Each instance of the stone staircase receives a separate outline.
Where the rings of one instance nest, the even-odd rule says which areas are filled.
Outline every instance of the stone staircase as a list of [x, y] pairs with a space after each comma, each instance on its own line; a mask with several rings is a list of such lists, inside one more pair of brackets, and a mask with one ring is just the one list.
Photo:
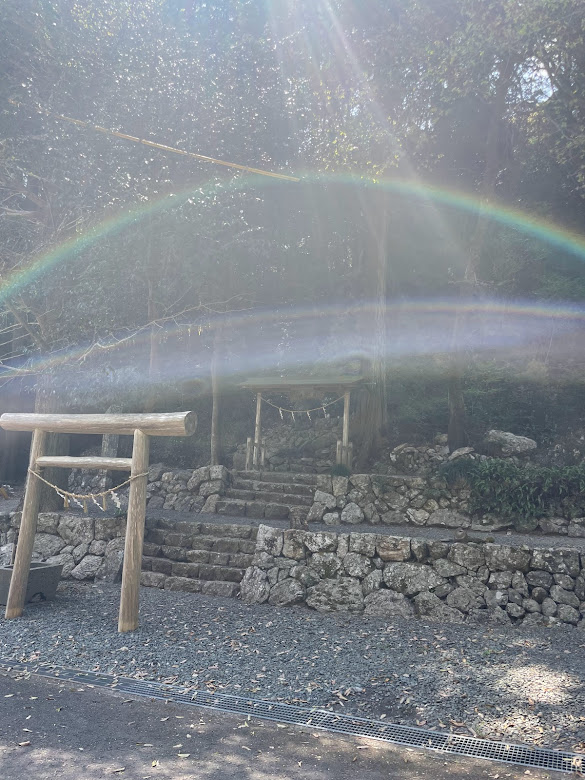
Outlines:
[[311, 506], [317, 485], [318, 475], [281, 472], [240, 471], [235, 474], [230, 488], [225, 491], [225, 495], [217, 502], [216, 509], [218, 514], [269, 520], [288, 519], [297, 523], [304, 522]]
[[246, 568], [251, 565], [258, 528], [250, 525], [190, 522], [175, 522], [171, 520], [159, 520], [156, 528], [146, 528], [143, 551], [141, 585], [176, 591], [199, 592], [207, 595], [226, 596], [236, 596]]

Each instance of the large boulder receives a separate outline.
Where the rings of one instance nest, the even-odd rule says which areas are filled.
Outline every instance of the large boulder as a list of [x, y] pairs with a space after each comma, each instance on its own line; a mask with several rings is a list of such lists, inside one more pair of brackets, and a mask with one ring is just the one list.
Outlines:
[[336, 498], [333, 494], [325, 492], [320, 490], [316, 490], [314, 497], [314, 502], [320, 504], [324, 506], [326, 510], [331, 510], [336, 508], [337, 502]]
[[306, 589], [299, 579], [286, 578], [271, 588], [268, 601], [272, 605], [279, 606], [283, 606], [301, 603], [305, 600]]
[[343, 566], [348, 575], [352, 577], [357, 577], [361, 579], [365, 578], [374, 568], [374, 564], [371, 558], [358, 553], [350, 552], [343, 559]]
[[58, 532], [61, 537], [68, 544], [75, 546], [85, 542], [91, 542], [94, 538], [94, 526], [95, 522], [93, 518], [70, 515], [65, 515], [60, 518], [58, 528]]
[[210, 480], [210, 466], [204, 466], [193, 471], [191, 476], [187, 483], [187, 489], [190, 491], [194, 491], [198, 489], [201, 484]]
[[411, 538], [390, 536], [380, 536], [377, 538], [376, 551], [381, 560], [387, 562], [396, 561], [394, 562], [408, 561], [411, 556]]
[[463, 622], [463, 615], [459, 610], [447, 605], [433, 593], [427, 592], [420, 592], [414, 599], [416, 610], [420, 616], [435, 621], [455, 622], [458, 623]]
[[15, 546], [11, 543], [0, 547], [0, 566], [6, 566], [11, 564], [13, 552], [13, 546]]
[[50, 557], [57, 555], [66, 545], [65, 541], [59, 536], [46, 533], [37, 533], [34, 539], [33, 554], [34, 554], [44, 560]]
[[432, 512], [428, 520], [428, 525], [441, 526], [452, 528], [468, 528], [471, 524], [471, 519], [453, 510], [442, 508]]
[[283, 532], [279, 530], [266, 525], [261, 524], [258, 529], [258, 533], [256, 543], [256, 551], [263, 551], [272, 556], [277, 557], [281, 554], [283, 546]]
[[311, 552], [331, 552], [336, 550], [338, 545], [338, 534], [331, 532], [310, 532], [306, 534], [304, 542], [307, 548]]
[[75, 562], [71, 553], [61, 553], [47, 559], [45, 563], [49, 565], [62, 565], [62, 573], [61, 575], [62, 579], [68, 578], [75, 567]]
[[498, 545], [489, 543], [484, 545], [485, 561], [489, 569], [493, 571], [515, 571], [528, 572], [530, 568], [543, 568], [531, 565], [531, 554], [529, 551], [505, 545]]
[[537, 449], [537, 443], [533, 439], [498, 430], [491, 430], [487, 432], [484, 441], [484, 447], [490, 454], [507, 457], [529, 453]]
[[388, 563], [384, 569], [383, 578], [388, 588], [410, 596], [426, 591], [445, 583], [445, 579], [437, 574], [432, 568], [423, 564], [405, 563], [398, 562], [396, 563]]
[[364, 512], [356, 503], [350, 502], [343, 508], [341, 515], [341, 522], [344, 524], [359, 524], [363, 522], [364, 518]]
[[83, 580], [93, 580], [102, 564], [102, 558], [98, 556], [86, 555], [76, 567], [71, 571], [71, 575], [74, 579]]
[[448, 578], [467, 574], [467, 569], [460, 565], [444, 558], [439, 558], [433, 562], [433, 566], [436, 572], [442, 577]]
[[268, 580], [267, 573], [258, 567], [252, 566], [247, 569], [241, 582], [240, 591], [241, 599], [246, 605], [259, 604], [267, 601], [270, 594], [270, 586]]
[[402, 594], [383, 589], [385, 590], [376, 590], [366, 595], [364, 602], [365, 606], [364, 615], [372, 617], [380, 617], [387, 618], [398, 617], [411, 618], [414, 614], [414, 609], [412, 604], [408, 598]]
[[348, 493], [349, 487], [349, 481], [348, 477], [338, 476], [334, 476], [332, 480], [332, 489], [334, 497], [344, 496]]
[[579, 610], [580, 601], [577, 595], [572, 591], [567, 591], [560, 586], [555, 584], [550, 587], [550, 597], [558, 604], [563, 604], [571, 606]]
[[322, 519], [327, 510], [325, 505], [318, 502], [314, 502], [311, 506], [307, 514], [307, 523], [316, 522], [321, 522]]
[[125, 541], [123, 537], [118, 537], [111, 540], [107, 543], [102, 562], [95, 575], [95, 579], [113, 583], [120, 582], [122, 577], [123, 564], [124, 558], [124, 549]]
[[117, 537], [124, 536], [126, 528], [126, 519], [122, 517], [98, 517], [95, 521], [95, 540], [101, 540], [108, 541]]
[[375, 555], [376, 550], [377, 536], [371, 533], [351, 533], [349, 536], [349, 552], [356, 552], [371, 557]]
[[360, 580], [348, 577], [341, 577], [335, 580], [323, 580], [316, 585], [308, 589], [308, 594], [306, 600], [308, 606], [320, 612], [362, 612], [364, 607], [364, 600]]
[[38, 516], [37, 529], [37, 533], [44, 533], [56, 535], [58, 532], [58, 527], [60, 516], [58, 513], [40, 513]]
[[283, 534], [283, 543], [282, 554], [284, 557], [296, 560], [301, 560], [305, 558], [306, 554], [306, 550], [304, 542], [306, 537], [306, 532], [302, 530], [292, 529], [286, 529]]
[[484, 600], [475, 594], [472, 590], [462, 587], [458, 587], [448, 594], [446, 600], [448, 605], [464, 613], [469, 613], [472, 609], [483, 606]]
[[485, 565], [485, 560], [484, 553], [481, 547], [472, 543], [454, 543], [450, 548], [448, 555], [448, 559], [471, 571], [477, 571], [480, 567]]
[[309, 565], [309, 568], [315, 572], [320, 579], [329, 579], [334, 578], [338, 575], [342, 568], [342, 562], [334, 553], [328, 552], [321, 553], [316, 553], [312, 555]]
[[567, 574], [573, 577], [577, 577], [580, 571], [579, 559], [579, 555], [575, 550], [565, 549], [534, 549], [530, 565], [530, 569], [538, 569], [552, 573], [556, 573]]

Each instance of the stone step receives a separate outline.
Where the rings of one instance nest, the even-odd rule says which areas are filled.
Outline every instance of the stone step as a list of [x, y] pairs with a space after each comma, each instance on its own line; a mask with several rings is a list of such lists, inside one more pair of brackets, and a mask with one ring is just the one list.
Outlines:
[[[247, 539], [201, 535], [189, 536], [181, 534], [162, 534], [156, 531], [149, 531], [146, 535], [145, 546], [154, 547], [171, 549], [196, 550], [212, 550], [220, 552], [248, 552], [254, 548], [256, 533], [253, 538]], [[170, 553], [167, 557], [173, 557]]]
[[299, 484], [317, 486], [318, 475], [313, 474], [282, 472], [238, 471], [237, 476], [242, 479], [255, 480], [265, 482], [270, 482]]
[[263, 481], [236, 478], [233, 482], [233, 489], [249, 491], [253, 491], [259, 493], [265, 492], [272, 493], [276, 492], [290, 494], [312, 497], [314, 494], [316, 486], [290, 483], [267, 482]]
[[216, 513], [220, 515], [227, 515], [245, 517], [247, 513], [247, 503], [245, 500], [235, 499], [220, 499], [216, 505]]
[[227, 489], [225, 495], [228, 498], [232, 498], [247, 501], [261, 501], [267, 503], [274, 503], [285, 504], [289, 506], [297, 505], [310, 507], [314, 501], [311, 497], [285, 493], [275, 492], [261, 492], [253, 490]]
[[168, 518], [162, 518], [158, 520], [157, 527], [151, 531], [163, 530], [192, 537], [200, 535], [223, 538], [229, 537], [246, 539], [251, 538], [255, 538], [257, 534], [257, 527], [243, 524], [213, 523], [182, 521], [178, 522]]
[[172, 561], [164, 558], [149, 558], [145, 556], [142, 561], [142, 572], [151, 572], [168, 576], [209, 581], [221, 580], [240, 583], [249, 562], [244, 566], [229, 565], [226, 555], [225, 562], [196, 563]]
[[280, 519], [288, 519], [291, 508], [288, 504], [274, 503], [259, 500], [245, 501], [237, 499], [226, 498], [217, 502], [216, 509], [218, 514], [222, 515], [243, 516], [252, 517], [258, 519], [264, 518], [273, 520]]
[[140, 584], [144, 587], [155, 587], [162, 588], [173, 591], [199, 593], [206, 595], [230, 597], [234, 597], [238, 595], [240, 587], [239, 582], [227, 580], [209, 580], [195, 579], [177, 576], [166, 576], [165, 574], [146, 571], [141, 574]]
[[[142, 570], [160, 572], [168, 575], [173, 574], [180, 576], [189, 576], [195, 578], [199, 578], [199, 565], [211, 565], [244, 569], [252, 564], [253, 554], [247, 553], [219, 553], [203, 550], [189, 551], [187, 562], [176, 561], [162, 557], [142, 556]], [[178, 574], [174, 568], [181, 569], [183, 573]]]

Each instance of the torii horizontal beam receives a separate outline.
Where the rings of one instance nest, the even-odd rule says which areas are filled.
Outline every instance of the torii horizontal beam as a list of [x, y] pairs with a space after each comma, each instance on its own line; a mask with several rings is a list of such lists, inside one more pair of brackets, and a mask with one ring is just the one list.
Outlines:
[[47, 414], [5, 413], [0, 418], [0, 426], [6, 430], [25, 431], [38, 430], [55, 433], [69, 433], [133, 435], [136, 429], [148, 435], [161, 436], [190, 436], [196, 431], [197, 417], [194, 412], [180, 412], [178, 413], [150, 414]]

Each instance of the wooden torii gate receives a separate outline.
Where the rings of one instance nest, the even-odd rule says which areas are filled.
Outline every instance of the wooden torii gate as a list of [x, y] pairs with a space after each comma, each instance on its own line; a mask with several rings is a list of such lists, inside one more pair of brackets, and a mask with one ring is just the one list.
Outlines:
[[308, 412], [297, 409], [284, 409], [263, 397], [263, 392], [272, 391], [292, 396], [312, 398], [327, 393], [333, 393], [339, 396], [337, 400], [307, 411], [317, 412], [339, 401], [343, 401], [342, 439], [337, 441], [336, 463], [344, 465], [351, 469], [353, 458], [353, 444], [349, 441], [350, 401], [351, 391], [359, 389], [365, 383], [364, 376], [359, 376], [321, 376], [298, 378], [268, 376], [248, 379], [240, 384], [242, 388], [256, 392], [256, 412], [254, 438], [249, 437], [247, 441], [246, 462], [246, 470], [261, 470], [264, 465], [264, 447], [262, 435], [262, 403], [264, 402], [279, 410], [282, 418], [284, 413], [294, 420], [295, 416], [301, 417]]
[[[130, 471], [130, 485], [118, 627], [119, 633], [137, 630], [139, 623], [139, 590], [146, 508], [146, 495], [150, 436], [190, 436], [196, 431], [197, 417], [193, 412], [163, 414], [3, 414], [0, 418], [0, 426], [6, 430], [33, 432], [19, 537], [5, 613], [7, 619], [20, 617], [23, 612], [39, 510], [41, 482], [36, 476], [43, 467], [54, 467]], [[49, 456], [44, 454], [48, 433], [107, 434], [133, 435], [133, 449], [131, 458]]]

